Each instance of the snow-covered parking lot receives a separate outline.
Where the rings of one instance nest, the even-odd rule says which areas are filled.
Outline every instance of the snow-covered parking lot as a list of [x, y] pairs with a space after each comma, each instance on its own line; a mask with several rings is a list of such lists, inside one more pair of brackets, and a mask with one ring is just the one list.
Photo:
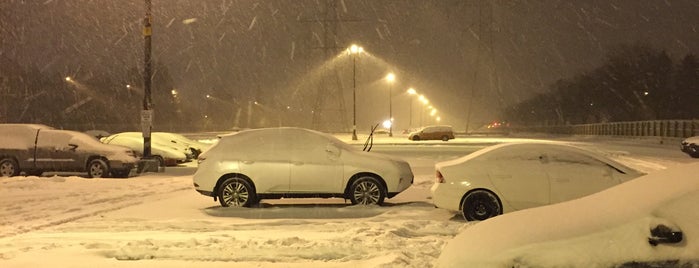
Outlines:
[[[149, 173], [126, 179], [89, 179], [73, 176], [27, 177], [4, 178], [0, 181], [0, 267], [205, 267], [230, 267], [232, 261], [239, 267], [431, 267], [447, 242], [462, 230], [478, 223], [468, 223], [452, 212], [434, 208], [431, 204], [429, 189], [433, 181], [434, 162], [464, 155], [490, 144], [514, 140], [510, 138], [460, 138], [447, 142], [406, 142], [405, 137], [387, 138], [378, 137], [372, 151], [402, 156], [411, 164], [415, 177], [414, 186], [378, 207], [351, 206], [342, 199], [307, 199], [263, 200], [258, 208], [222, 208], [210, 198], [198, 194], [192, 187], [192, 175], [196, 168], [196, 162], [165, 169], [164, 173]], [[674, 142], [659, 143], [654, 141], [605, 140], [577, 138], [562, 140], [602, 152], [619, 161], [646, 173], [694, 161], [679, 150]]]

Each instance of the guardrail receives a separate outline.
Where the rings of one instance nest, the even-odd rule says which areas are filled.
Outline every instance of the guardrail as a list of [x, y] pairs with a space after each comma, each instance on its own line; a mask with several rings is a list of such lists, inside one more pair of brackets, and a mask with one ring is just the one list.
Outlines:
[[587, 135], [614, 136], [658, 137], [671, 137], [684, 138], [694, 136], [699, 136], [699, 120], [654, 120], [650, 121], [619, 122], [573, 125], [537, 126], [522, 126], [509, 128], [513, 132], [534, 132], [556, 134]]

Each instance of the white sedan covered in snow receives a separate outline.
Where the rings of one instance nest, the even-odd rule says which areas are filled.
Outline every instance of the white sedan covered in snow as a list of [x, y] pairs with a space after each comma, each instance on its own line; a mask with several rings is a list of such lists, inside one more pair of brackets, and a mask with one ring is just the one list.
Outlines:
[[251, 206], [260, 200], [287, 197], [342, 197], [348, 199], [354, 204], [382, 204], [385, 198], [391, 198], [409, 187], [413, 181], [413, 174], [407, 162], [384, 155], [359, 151], [334, 137], [320, 132], [299, 128], [269, 128], [243, 131], [230, 135], [222, 136], [218, 143], [200, 156], [198, 168], [193, 178], [194, 187], [199, 193], [218, 199], [222, 206]]
[[[179, 163], [184, 163], [191, 159], [185, 154], [190, 152], [185, 147], [155, 139], [151, 139], [151, 156], [158, 161], [160, 166], [175, 166]], [[120, 133], [111, 135], [100, 140], [102, 143], [123, 146], [129, 148], [141, 156], [143, 155], [143, 138], [140, 133], [132, 132], [125, 133]]]
[[651, 173], [628, 182], [582, 198], [549, 206], [535, 208], [504, 215], [470, 226], [451, 240], [444, 248], [436, 264], [437, 267], [699, 267], [699, 184], [699, 163], [676, 166]]
[[572, 146], [552, 143], [506, 143], [485, 148], [463, 157], [457, 159], [436, 164], [436, 180], [431, 189], [433, 204], [438, 207], [461, 212], [466, 220], [484, 220], [508, 212], [566, 201], [588, 195], [643, 175], [644, 174], [606, 157], [602, 155]]

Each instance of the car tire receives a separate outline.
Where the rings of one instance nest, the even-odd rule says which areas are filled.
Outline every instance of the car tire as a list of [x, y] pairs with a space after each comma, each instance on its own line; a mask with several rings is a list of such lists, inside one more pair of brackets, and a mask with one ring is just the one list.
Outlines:
[[20, 169], [18, 163], [14, 159], [10, 158], [5, 158], [1, 160], [0, 161], [0, 177], [9, 177], [16, 176], [20, 174]]
[[420, 137], [418, 136], [413, 136], [412, 140], [415, 141], [420, 141]]
[[87, 167], [87, 177], [90, 178], [102, 178], [107, 176], [108, 172], [107, 164], [102, 160], [100, 159], [94, 159], [89, 162], [89, 163]]
[[350, 200], [352, 204], [371, 205], [382, 205], [384, 201], [386, 195], [382, 185], [376, 178], [369, 176], [365, 176], [359, 178], [352, 183], [349, 190]]
[[468, 221], [481, 221], [502, 214], [502, 207], [500, 201], [496, 195], [489, 191], [485, 190], [476, 190], [468, 193], [463, 199], [461, 206], [463, 217]]
[[165, 160], [163, 159], [164, 158], [158, 155], [156, 155], [152, 157], [153, 159], [157, 160], [159, 168], [160, 167], [165, 167]]
[[249, 207], [257, 203], [256, 198], [256, 194], [254, 189], [247, 179], [237, 177], [233, 177], [225, 180], [220, 186], [218, 192], [218, 198], [222, 207]]
[[699, 146], [695, 145], [690, 145], [689, 147], [688, 154], [693, 158], [699, 158]]
[[442, 141], [448, 141], [449, 139], [449, 137], [445, 135], [446, 136], [442, 136], [441, 140], [442, 138]]

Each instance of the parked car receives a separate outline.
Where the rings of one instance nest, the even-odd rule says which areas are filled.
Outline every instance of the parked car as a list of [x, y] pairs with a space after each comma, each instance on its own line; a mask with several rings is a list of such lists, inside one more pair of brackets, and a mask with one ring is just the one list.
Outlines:
[[195, 189], [201, 194], [213, 197], [223, 206], [251, 206], [263, 199], [317, 197], [342, 197], [348, 199], [354, 204], [382, 204], [385, 198], [391, 198], [409, 187], [413, 181], [413, 174], [408, 162], [380, 154], [360, 151], [330, 135], [311, 130], [299, 128], [270, 128], [243, 131], [229, 135], [221, 136], [220, 140], [207, 151], [200, 155], [198, 168], [193, 179]]
[[50, 171], [55, 172], [87, 172], [87, 177], [92, 178], [106, 177], [110, 175], [116, 177], [126, 177], [135, 169], [137, 162], [133, 151], [123, 147], [102, 144], [94, 138], [84, 133], [65, 130], [57, 130], [44, 125], [28, 124], [0, 124], [0, 172], [1, 176], [16, 176], [23, 172], [30, 175], [40, 175], [44, 172]]
[[693, 136], [695, 137], [691, 137], [687, 138], [681, 142], [681, 151], [686, 153], [690, 156], [694, 158], [699, 158], [699, 136]]
[[[158, 161], [160, 166], [175, 166], [180, 163], [184, 163], [192, 160], [191, 153], [185, 147], [175, 144], [156, 139], [152, 137], [151, 140], [151, 156]], [[123, 133], [117, 133], [101, 139], [101, 143], [124, 146], [133, 150], [139, 157], [143, 157], [143, 138], [141, 133], [133, 132], [127, 132]], [[189, 152], [189, 156], [185, 154]]]
[[409, 140], [417, 141], [422, 140], [438, 140], [447, 141], [455, 138], [452, 126], [427, 126], [412, 132], [408, 136]]
[[699, 211], [696, 207], [699, 202], [699, 181], [696, 176], [699, 172], [699, 162], [657, 171], [622, 184], [582, 198], [549, 206], [535, 208], [499, 216], [470, 226], [452, 239], [444, 248], [436, 263], [437, 267], [657, 267], [699, 267]]
[[436, 164], [436, 181], [431, 188], [433, 204], [438, 207], [461, 212], [466, 220], [484, 220], [508, 212], [566, 201], [588, 195], [643, 175], [642, 173], [597, 153], [568, 145], [549, 143], [506, 143], [488, 147], [457, 159]]

